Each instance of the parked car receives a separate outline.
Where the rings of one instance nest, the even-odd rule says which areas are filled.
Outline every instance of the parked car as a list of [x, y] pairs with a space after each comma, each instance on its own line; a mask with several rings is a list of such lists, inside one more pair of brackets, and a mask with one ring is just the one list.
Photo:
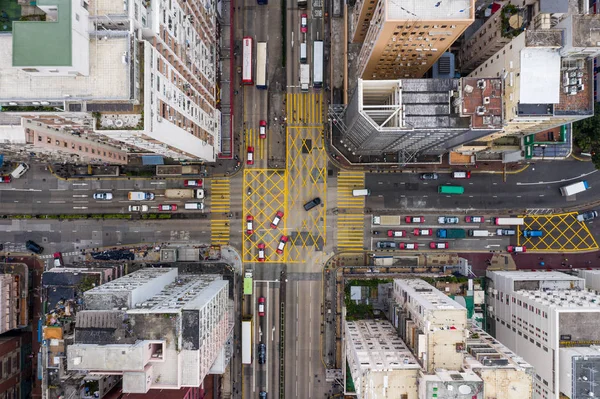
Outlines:
[[404, 230], [388, 230], [387, 233], [388, 237], [405, 237], [407, 236], [407, 232]]
[[26, 249], [37, 254], [39, 254], [43, 253], [44, 249], [45, 248], [32, 241], [33, 240], [30, 240], [26, 241]]
[[408, 223], [425, 223], [425, 218], [422, 216], [406, 216], [405, 218], [405, 222]]
[[442, 217], [438, 217], [438, 223], [441, 224], [458, 224], [459, 222], [459, 218], [457, 217], [440, 216]]
[[396, 243], [392, 241], [380, 241], [376, 243], [377, 248], [383, 249], [390, 248], [396, 248]]
[[281, 237], [277, 248], [276, 251], [278, 254], [282, 254], [287, 243], [290, 237], [283, 235]]
[[259, 316], [263, 317], [265, 314], [265, 297], [262, 296], [258, 298], [258, 312]]
[[272, 229], [274, 229], [278, 227], [278, 225], [283, 217], [284, 215], [283, 211], [277, 211], [277, 212], [273, 220], [270, 225]]
[[252, 165], [254, 164], [254, 160], [253, 156], [254, 152], [254, 147], [250, 146], [248, 146], [247, 149], [247, 163], [248, 165]]
[[436, 173], [423, 173], [420, 175], [420, 179], [423, 180], [437, 180], [438, 178], [438, 174]]
[[465, 216], [465, 222], [470, 223], [483, 223], [485, 222], [485, 218], [481, 216]]
[[178, 206], [175, 204], [161, 204], [158, 206], [158, 210], [161, 211], [177, 211]]
[[408, 250], [417, 250], [418, 248], [418, 243], [406, 243], [403, 242], [399, 243], [399, 249]]
[[99, 192], [93, 194], [93, 199], [98, 200], [112, 200], [113, 198], [113, 194], [109, 192]]
[[187, 187], [195, 187], [199, 188], [203, 187], [203, 179], [193, 179], [189, 180], [184, 180], [184, 186]]
[[266, 138], [267, 128], [267, 124], [266, 120], [260, 120], [259, 125], [259, 138], [264, 139]]
[[265, 260], [265, 245], [264, 243], [260, 243], [257, 245], [258, 251], [258, 261], [260, 262], [264, 262]]
[[449, 247], [449, 243], [447, 242], [431, 242], [429, 246], [430, 246], [431, 249], [448, 249]]
[[252, 215], [248, 215], [246, 220], [247, 224], [246, 234], [251, 235], [254, 233], [253, 225], [253, 221], [254, 219]]
[[12, 181], [12, 177], [9, 175], [3, 175], [1, 176], [0, 177], [0, 183], [10, 183]]
[[321, 199], [318, 197], [317, 197], [312, 200], [304, 204], [304, 208], [307, 212], [308, 211], [321, 204]]
[[301, 32], [303, 33], [307, 33], [308, 28], [307, 27], [307, 21], [308, 17], [307, 14], [302, 14], [301, 17], [300, 21], [301, 23]]
[[266, 346], [264, 343], [260, 343], [258, 346], [258, 363], [261, 364], [265, 364], [266, 362]]
[[130, 205], [128, 208], [129, 212], [147, 212], [149, 209], [148, 205]]
[[524, 246], [508, 246], [507, 249], [508, 252], [513, 253], [526, 252], [526, 247]]
[[598, 217], [598, 212], [594, 210], [589, 210], [591, 211], [587, 211], [578, 215], [577, 216], [577, 220], [581, 222], [588, 221]]
[[433, 234], [433, 230], [431, 229], [415, 229], [414, 228], [413, 233], [415, 236], [432, 236]]

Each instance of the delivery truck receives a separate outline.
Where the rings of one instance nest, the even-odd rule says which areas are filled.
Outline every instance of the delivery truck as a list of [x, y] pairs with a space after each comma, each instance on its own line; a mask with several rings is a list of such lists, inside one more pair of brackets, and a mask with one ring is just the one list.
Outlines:
[[310, 82], [310, 66], [307, 64], [301, 64], [300, 67], [300, 81], [301, 91], [305, 92], [308, 91]]
[[204, 199], [204, 189], [166, 189], [165, 192], [165, 197], [172, 199]]
[[436, 233], [436, 234], [438, 238], [451, 239], [456, 239], [465, 238], [466, 234], [464, 229], [438, 229]]
[[389, 226], [397, 226], [401, 225], [401, 216], [373, 216], [372, 224], [374, 225]]
[[147, 192], [137, 192], [133, 191], [135, 192], [129, 192], [128, 195], [128, 199], [131, 201], [147, 201], [154, 200], [155, 196], [153, 193]]

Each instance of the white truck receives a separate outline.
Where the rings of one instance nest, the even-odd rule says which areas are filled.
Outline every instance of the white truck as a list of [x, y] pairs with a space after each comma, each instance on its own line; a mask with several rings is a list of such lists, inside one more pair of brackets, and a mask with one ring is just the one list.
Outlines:
[[372, 223], [373, 225], [390, 226], [397, 226], [401, 225], [401, 216], [373, 216]]
[[301, 91], [305, 92], [308, 91], [310, 82], [310, 66], [307, 64], [301, 64], [300, 67], [300, 81]]
[[165, 192], [165, 197], [172, 199], [204, 199], [204, 189], [166, 189]]
[[135, 192], [129, 192], [128, 195], [128, 199], [132, 201], [147, 201], [154, 200], [155, 196], [153, 193], [147, 192], [137, 192], [133, 191]]

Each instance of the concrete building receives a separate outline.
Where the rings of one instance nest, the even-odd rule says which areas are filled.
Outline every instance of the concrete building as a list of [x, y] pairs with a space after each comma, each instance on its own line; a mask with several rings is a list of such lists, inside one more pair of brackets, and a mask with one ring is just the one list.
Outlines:
[[474, 0], [455, 0], [449, 1], [427, 0], [398, 2], [394, 0], [360, 0], [356, 2], [352, 19], [352, 38], [354, 42], [364, 42], [357, 60], [358, 76], [364, 79], [380, 79], [421, 78], [474, 20]]
[[417, 399], [417, 380], [420, 370], [420, 365], [402, 340], [398, 336], [394, 328], [389, 322], [382, 320], [345, 321], [345, 350], [346, 358], [358, 398]]
[[347, 108], [341, 112], [332, 114], [334, 118], [334, 145], [342, 152], [353, 156], [378, 155], [382, 153], [397, 153], [400, 163], [417, 162], [423, 157], [438, 157], [453, 148], [501, 130], [503, 122], [502, 99], [502, 79], [464, 79], [359, 80], [356, 90]]
[[[74, 131], [93, 140], [97, 136], [103, 136], [101, 155], [92, 158], [108, 157], [110, 162], [122, 163], [123, 152], [154, 153], [177, 159], [199, 159], [214, 161], [220, 146], [220, 112], [217, 106], [217, 8], [214, 0], [202, 3], [161, 0], [113, 0], [72, 2], [68, 0], [41, 0], [36, 2], [39, 11], [45, 15], [45, 21], [18, 21], [13, 23], [12, 34], [0, 36], [0, 105], [3, 111], [19, 116], [26, 116], [36, 125], [36, 115], [46, 118], [61, 117], [72, 122], [64, 131], [69, 134]], [[77, 143], [68, 142], [66, 152], [84, 154]], [[39, 135], [46, 137], [46, 132], [40, 130]], [[39, 130], [23, 126], [31, 131]]]
[[600, 295], [585, 289], [585, 279], [557, 272], [488, 271], [487, 275], [489, 282], [486, 299], [487, 307], [487, 329], [500, 341], [535, 368], [535, 377], [533, 381], [534, 397], [549, 399], [564, 397], [570, 398], [587, 396], [594, 391], [596, 374], [600, 368], [600, 357], [596, 345], [600, 344], [600, 330], [598, 323], [600, 312]]
[[74, 344], [69, 346], [67, 352], [68, 370], [85, 370], [91, 375], [120, 374], [123, 378], [123, 393], [145, 393], [152, 389], [178, 389], [188, 386], [200, 386], [204, 377], [210, 372], [215, 373], [224, 369], [225, 363], [226, 342], [230, 339], [233, 329], [230, 301], [228, 297], [228, 282], [217, 275], [179, 275], [176, 268], [151, 268], [140, 270], [85, 292], [84, 299], [86, 309], [77, 313]]
[[394, 284], [394, 296], [396, 303], [396, 309], [393, 322], [397, 328], [400, 336], [415, 355], [426, 374], [434, 373], [437, 369], [460, 370], [463, 364], [467, 322], [467, 313], [466, 308], [456, 302], [423, 280], [417, 279], [395, 279]]
[[0, 337], [0, 398], [13, 398], [18, 399], [31, 397], [32, 382], [31, 378], [32, 364], [31, 360], [32, 356], [31, 335], [29, 332], [12, 335], [7, 334]]
[[0, 265], [0, 334], [4, 333], [11, 330], [27, 327], [29, 323], [28, 285], [29, 273], [27, 265], [18, 263]]

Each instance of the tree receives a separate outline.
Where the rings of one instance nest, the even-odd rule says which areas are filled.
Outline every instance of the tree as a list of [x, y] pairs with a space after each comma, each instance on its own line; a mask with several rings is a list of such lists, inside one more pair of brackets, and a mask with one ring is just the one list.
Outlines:
[[573, 123], [573, 139], [575, 144], [579, 147], [582, 152], [587, 152], [593, 154], [591, 159], [597, 169], [600, 169], [600, 107], [595, 107], [594, 113], [593, 117], [584, 119]]

